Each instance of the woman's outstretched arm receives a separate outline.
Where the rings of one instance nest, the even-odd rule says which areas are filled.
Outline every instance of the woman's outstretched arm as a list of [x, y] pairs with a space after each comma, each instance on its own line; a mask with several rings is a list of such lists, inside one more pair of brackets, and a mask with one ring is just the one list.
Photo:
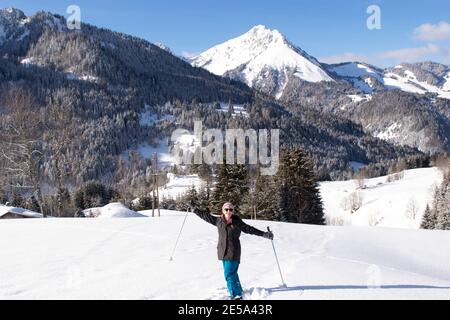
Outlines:
[[273, 234], [270, 232], [265, 232], [257, 229], [245, 223], [242, 219], [238, 218], [237, 220], [240, 228], [245, 233], [254, 235], [264, 237], [264, 238], [273, 239]]
[[204, 212], [197, 208], [194, 208], [193, 212], [199, 217], [205, 221], [215, 226], [217, 226], [218, 220], [219, 218], [215, 217], [207, 212]]

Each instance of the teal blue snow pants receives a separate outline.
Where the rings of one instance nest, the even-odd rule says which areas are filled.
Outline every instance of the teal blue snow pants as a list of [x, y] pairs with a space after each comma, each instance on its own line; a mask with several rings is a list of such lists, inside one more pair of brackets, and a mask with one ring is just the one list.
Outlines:
[[239, 261], [223, 260], [223, 265], [225, 278], [227, 283], [227, 287], [231, 298], [236, 298], [234, 297], [241, 296], [242, 298], [242, 289], [238, 275]]

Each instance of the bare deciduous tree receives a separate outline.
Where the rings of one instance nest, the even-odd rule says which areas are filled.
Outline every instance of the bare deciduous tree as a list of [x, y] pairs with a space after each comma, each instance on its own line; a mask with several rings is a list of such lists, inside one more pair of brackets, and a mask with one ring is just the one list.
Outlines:
[[2, 163], [2, 174], [6, 179], [8, 188], [13, 191], [18, 191], [23, 194], [31, 192], [37, 202], [42, 213], [44, 213], [43, 206], [41, 185], [42, 181], [42, 170], [41, 163], [43, 158], [42, 145], [42, 139], [40, 135], [40, 125], [41, 127], [40, 115], [37, 104], [31, 94], [24, 90], [19, 88], [15, 88], [9, 90], [2, 98], [1, 103], [5, 109], [5, 115], [2, 120], [2, 130], [0, 130], [0, 156]]
[[363, 168], [361, 168], [356, 174], [356, 183], [358, 188], [361, 189], [365, 189], [366, 187], [366, 179], [367, 173], [365, 169]]
[[361, 192], [360, 191], [356, 191], [351, 193], [348, 197], [344, 198], [341, 205], [344, 210], [349, 211], [353, 214], [361, 208], [363, 203], [363, 196]]
[[412, 197], [407, 204], [406, 211], [406, 217], [412, 220], [416, 220], [417, 216], [419, 212], [419, 206], [417, 202], [414, 197]]

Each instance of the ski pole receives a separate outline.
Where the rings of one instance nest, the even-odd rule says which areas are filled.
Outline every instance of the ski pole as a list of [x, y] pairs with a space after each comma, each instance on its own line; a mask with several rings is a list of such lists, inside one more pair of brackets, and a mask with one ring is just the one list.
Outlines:
[[[277, 263], [278, 267], [278, 268], [282, 282], [283, 287], [287, 287], [284, 281], [281, 270], [279, 262], [273, 240], [271, 240], [272, 246]], [[268, 232], [271, 232], [270, 228], [268, 226], [267, 228]]]
[[180, 237], [186, 221], [187, 217], [189, 213], [189, 208], [188, 208], [182, 225], [176, 241], [174, 248], [172, 252], [172, 254], [169, 260], [169, 261], [173, 261], [173, 257], [179, 241]]

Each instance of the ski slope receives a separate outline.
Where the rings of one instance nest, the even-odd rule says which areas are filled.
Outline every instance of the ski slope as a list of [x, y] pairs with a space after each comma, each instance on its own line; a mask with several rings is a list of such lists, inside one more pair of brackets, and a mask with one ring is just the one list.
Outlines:
[[[11, 220], [0, 221], [1, 258], [0, 263], [0, 299], [227, 299], [221, 264], [216, 259], [217, 230], [191, 213], [188, 217], [173, 261], [168, 261], [184, 217], [184, 213], [163, 211], [161, 218], [55, 219]], [[243, 250], [240, 278], [245, 290], [245, 299], [450, 299], [450, 232], [375, 228], [310, 226], [259, 221], [249, 223], [263, 230], [269, 225], [274, 230], [276, 246], [287, 288], [280, 287], [280, 280], [270, 240], [244, 234], [241, 239]]]

